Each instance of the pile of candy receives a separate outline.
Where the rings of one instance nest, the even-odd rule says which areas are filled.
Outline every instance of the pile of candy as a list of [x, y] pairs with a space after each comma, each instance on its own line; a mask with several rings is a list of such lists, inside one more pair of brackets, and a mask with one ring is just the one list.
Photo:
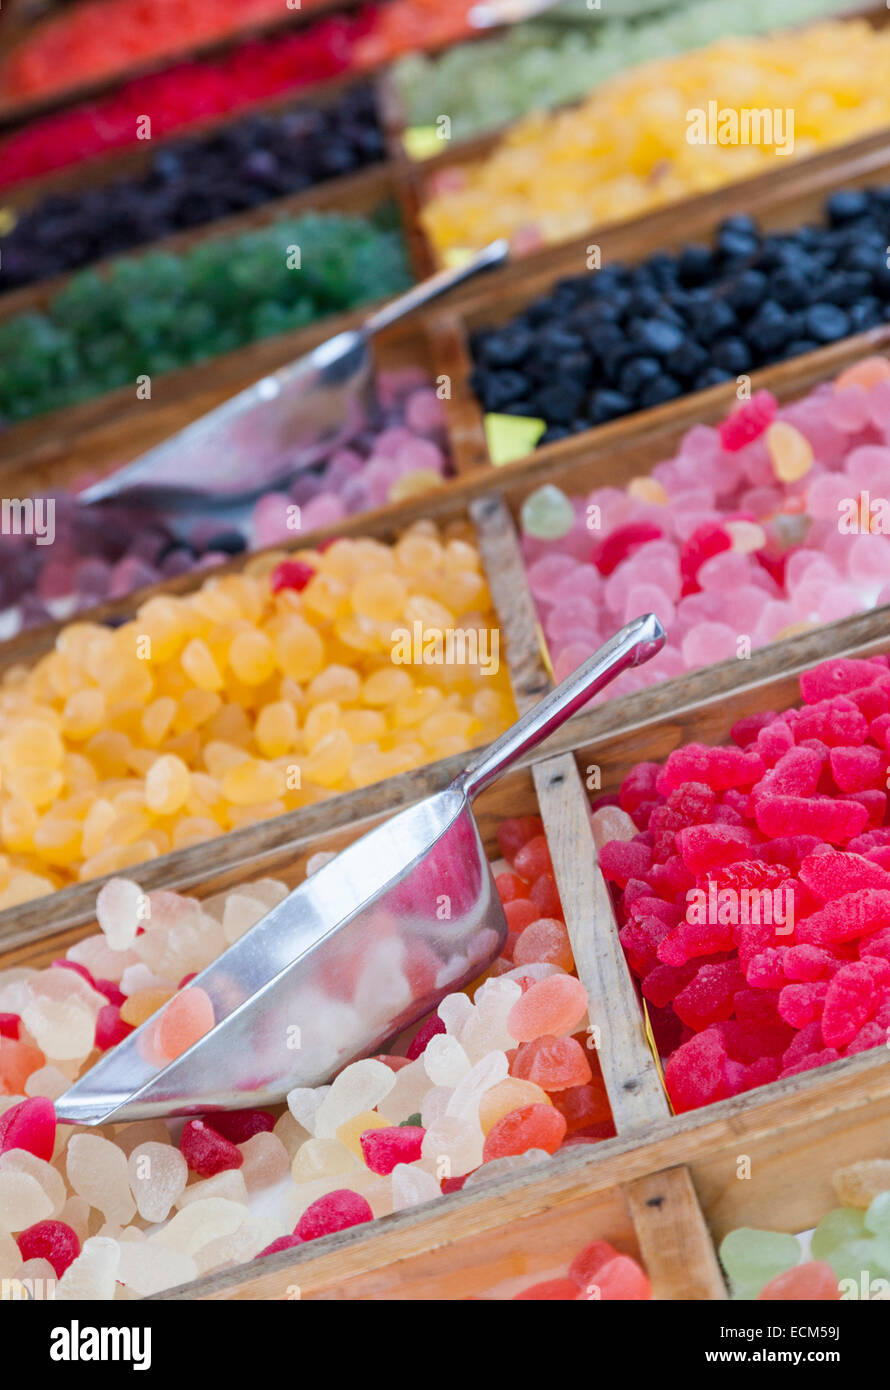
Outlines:
[[[451, 139], [466, 139], [507, 124], [531, 113], [581, 100], [600, 83], [636, 64], [706, 45], [729, 34], [741, 36], [762, 33], [776, 26], [776, 8], [769, 0], [755, 0], [741, 8], [731, 0], [686, 0], [655, 15], [626, 18], [613, 2], [599, 9], [569, 2], [538, 19], [515, 25], [488, 41], [458, 43], [435, 58], [413, 53], [399, 62], [391, 73], [407, 127], [432, 126], [443, 113], [451, 118]], [[793, 0], [782, 7], [781, 24], [789, 27], [844, 8], [837, 0]]]
[[280, 560], [269, 552], [239, 573], [209, 578], [200, 589], [180, 597], [159, 593], [142, 604], [133, 619], [114, 629], [82, 621], [62, 629], [52, 650], [30, 670], [11, 668], [0, 681], [0, 905], [7, 908], [73, 881], [111, 873], [180, 848], [490, 741], [516, 717], [496, 620], [469, 527], [456, 522], [440, 536], [433, 523], [419, 523], [391, 545], [368, 539], [342, 540]]
[[[584, 103], [563, 113], [534, 115], [513, 128], [493, 153], [478, 162], [444, 169], [432, 179], [432, 196], [423, 213], [424, 226], [438, 253], [481, 247], [495, 237], [511, 237], [516, 252], [578, 236], [600, 225], [634, 217], [659, 206], [764, 172], [787, 168], [792, 157], [849, 141], [890, 124], [890, 95], [882, 75], [890, 62], [890, 34], [859, 20], [826, 22], [803, 31], [742, 40], [727, 39], [689, 54], [643, 64], [606, 82]], [[745, 111], [777, 113], [755, 142], [742, 127]], [[700, 113], [698, 127], [690, 124], [690, 113]]]
[[141, 508], [124, 506], [83, 507], [70, 492], [53, 495], [53, 544], [42, 543], [39, 534], [0, 534], [0, 636], [12, 635], [21, 628], [60, 619], [176, 575], [220, 564], [243, 550], [294, 541], [297, 535], [339, 522], [344, 517], [433, 490], [451, 473], [442, 403], [422, 369], [406, 368], [377, 374], [374, 403], [361, 431], [320, 465], [295, 480], [288, 493], [268, 493], [257, 502], [244, 530], [224, 529], [212, 521], [196, 524], [188, 541], [171, 533], [160, 516], [153, 522]]
[[622, 1253], [607, 1241], [597, 1240], [584, 1247], [572, 1260], [565, 1274], [538, 1281], [513, 1296], [514, 1301], [648, 1301], [652, 1295], [648, 1278], [640, 1263], [632, 1257]]
[[[148, 0], [89, 0], [35, 28], [0, 64], [0, 98], [4, 102], [53, 94], [64, 89], [108, 77], [237, 33], [283, 20], [288, 15], [281, 0], [242, 0], [235, 12], [226, 0]], [[390, 0], [383, 6], [366, 8], [362, 13], [363, 41], [354, 61], [366, 68], [389, 60], [415, 48], [436, 47], [467, 34], [467, 14], [475, 0]], [[323, 22], [309, 32], [310, 41], [326, 31], [335, 57], [335, 37], [343, 30]], [[296, 46], [302, 35], [285, 32], [268, 41], [267, 45]], [[303, 0], [293, 8], [311, 11], [320, 0]]]
[[890, 508], [883, 528], [871, 510], [890, 490], [890, 360], [881, 356], [862, 360], [797, 402], [780, 408], [771, 394], [760, 390], [715, 428], [697, 425], [685, 434], [676, 455], [621, 489], [605, 486], [574, 500], [549, 483], [528, 496], [520, 512], [528, 577], [557, 677], [569, 674], [618, 627], [644, 611], [657, 611], [668, 633], [667, 647], [651, 662], [622, 676], [600, 697], [606, 699], [717, 661], [750, 655], [752, 648], [890, 601]]
[[[96, 0], [86, 0], [34, 27], [0, 64], [0, 97], [5, 101], [54, 93], [66, 87], [94, 81], [251, 28], [283, 20], [281, 0], [241, 0], [236, 11], [224, 0]], [[310, 11], [319, 0], [300, 0], [300, 9]]]
[[374, 23], [375, 8], [369, 8], [325, 18], [307, 28], [244, 44], [222, 57], [184, 63], [166, 70], [129, 81], [106, 95], [31, 121], [0, 140], [0, 188], [134, 144], [144, 136], [146, 115], [150, 120], [150, 135], [154, 141], [195, 124], [233, 113], [270, 98], [340, 76], [353, 66], [356, 44]]
[[802, 1259], [803, 1244], [793, 1235], [752, 1228], [740, 1228], [729, 1233], [720, 1246], [720, 1257], [729, 1278], [734, 1299], [822, 1301], [886, 1299], [890, 1285], [890, 1255], [886, 1238], [890, 1235], [890, 1159], [872, 1159], [854, 1163], [838, 1169], [831, 1179], [841, 1205], [827, 1212], [809, 1238], [808, 1258]]
[[[604, 1086], [586, 1028], [586, 992], [577, 978], [539, 819], [530, 817], [505, 822], [498, 831], [502, 852], [512, 867], [496, 878], [511, 931], [503, 953], [480, 985], [448, 996], [397, 1053], [352, 1063], [328, 1086], [292, 1091], [283, 1115], [264, 1110], [229, 1112], [187, 1122], [174, 1142], [162, 1121], [139, 1122], [103, 1133], [56, 1125], [52, 1103], [79, 1073], [140, 1023], [156, 1014], [171, 1058], [204, 1033], [208, 1024], [184, 1006], [202, 991], [175, 992], [286, 895], [286, 885], [266, 878], [198, 903], [165, 891], [144, 897], [135, 883], [114, 879], [100, 891], [97, 908], [101, 934], [80, 941], [48, 969], [0, 971], [0, 1277], [58, 1279], [56, 1298], [100, 1298], [157, 1292], [214, 1270], [290, 1247], [542, 1160], [562, 1146], [595, 1142], [614, 1133]], [[635, 1262], [599, 1242], [572, 1263], [576, 1296], [636, 1299], [649, 1295], [645, 1277]]]
[[363, 86], [347, 91], [329, 107], [304, 107], [284, 113], [248, 117], [205, 137], [162, 146], [140, 176], [119, 179], [98, 187], [51, 195], [27, 209], [0, 242], [0, 291], [54, 276], [179, 231], [237, 213], [362, 168], [384, 158], [385, 151], [373, 91]]
[[640, 763], [622, 783], [618, 805], [604, 805], [594, 812], [601, 872], [615, 886], [621, 943], [647, 1003], [673, 1106], [680, 1113], [887, 1043], [890, 1027], [890, 829], [887, 823], [890, 708], [890, 658], [879, 656], [866, 660], [832, 659], [800, 676], [802, 708], [747, 716], [731, 730], [736, 746], [687, 745], [672, 752], [664, 764]]
[[548, 426], [539, 443], [549, 443], [638, 410], [643, 410], [883, 324], [890, 314], [890, 275], [886, 249], [890, 233], [890, 187], [838, 191], [825, 204], [825, 223], [776, 234], [763, 233], [747, 215], [724, 221], [712, 247], [692, 244], [676, 255], [659, 254], [636, 266], [610, 264], [596, 272], [562, 281], [507, 323], [478, 331], [472, 341], [475, 368], [471, 382], [486, 411], [542, 419]]
[[69, 406], [126, 385], [136, 390], [138, 377], [156, 375], [210, 359], [259, 339], [292, 331], [324, 317], [356, 307], [372, 298], [386, 298], [409, 286], [411, 279], [401, 234], [390, 208], [373, 218], [334, 213], [309, 213], [239, 235], [214, 238], [178, 255], [156, 252], [112, 262], [106, 273], [81, 270], [49, 302], [44, 312], [23, 312], [0, 322], [0, 423], [10, 423]]

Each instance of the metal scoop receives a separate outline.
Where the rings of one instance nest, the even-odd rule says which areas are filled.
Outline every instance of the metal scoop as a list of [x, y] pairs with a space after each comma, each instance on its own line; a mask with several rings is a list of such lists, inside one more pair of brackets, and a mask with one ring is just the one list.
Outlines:
[[86, 505], [122, 499], [165, 512], [233, 515], [268, 490], [283, 487], [298, 474], [322, 461], [334, 448], [352, 438], [363, 426], [372, 378], [371, 340], [374, 336], [476, 274], [503, 264], [509, 252], [509, 242], [499, 239], [463, 263], [428, 278], [368, 317], [358, 329], [339, 333], [309, 353], [256, 382], [116, 472], [82, 491], [77, 499]]
[[630, 623], [474, 760], [446, 789], [403, 811], [352, 844], [292, 892], [185, 988], [203, 990], [212, 1002], [216, 1024], [187, 1051], [166, 1065], [158, 1050], [163, 1013], [155, 1015], [111, 1051], [55, 1102], [59, 1120], [89, 1125], [264, 1104], [282, 1099], [290, 1089], [325, 1083], [353, 1060], [380, 1051], [381, 1045], [434, 1009], [442, 998], [477, 977], [497, 955], [507, 935], [506, 921], [469, 802], [519, 757], [533, 749], [622, 671], [647, 661], [663, 647], [666, 632], [651, 613]]

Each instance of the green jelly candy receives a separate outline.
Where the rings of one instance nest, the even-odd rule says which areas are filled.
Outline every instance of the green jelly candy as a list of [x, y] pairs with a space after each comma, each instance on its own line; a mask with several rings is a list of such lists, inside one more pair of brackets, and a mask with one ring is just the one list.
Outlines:
[[865, 1215], [864, 1225], [868, 1231], [878, 1236], [884, 1236], [890, 1238], [890, 1191], [885, 1191], [876, 1195], [872, 1201]]
[[521, 508], [520, 517], [523, 530], [527, 536], [543, 540], [557, 540], [569, 533], [575, 522], [575, 513], [573, 505], [565, 493], [553, 485], [547, 484], [536, 490], [527, 497]]
[[418, 1111], [400, 1123], [399, 1127], [419, 1127], [422, 1123], [421, 1115]]
[[840, 1246], [863, 1237], [866, 1235], [864, 1214], [861, 1210], [850, 1207], [838, 1207], [828, 1212], [822, 1219], [813, 1234], [810, 1247], [813, 1259], [831, 1262], [832, 1253]]
[[753, 1297], [767, 1283], [776, 1276], [800, 1263], [801, 1248], [797, 1239], [790, 1235], [751, 1228], [739, 1228], [727, 1234], [720, 1246], [719, 1255], [737, 1297]]

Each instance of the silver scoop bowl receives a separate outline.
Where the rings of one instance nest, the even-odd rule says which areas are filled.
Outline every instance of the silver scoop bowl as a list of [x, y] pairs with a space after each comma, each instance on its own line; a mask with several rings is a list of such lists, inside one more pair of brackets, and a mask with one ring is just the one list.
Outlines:
[[258, 381], [104, 479], [84, 489], [77, 497], [82, 504], [92, 505], [110, 501], [126, 501], [169, 514], [216, 515], [221, 520], [242, 520], [245, 508], [265, 492], [285, 486], [299, 474], [322, 461], [335, 447], [353, 438], [365, 421], [374, 368], [369, 344], [375, 336], [473, 276], [505, 263], [509, 249], [507, 241], [496, 241], [459, 266], [436, 273], [369, 316], [359, 328], [339, 333], [303, 356]]
[[204, 991], [213, 1003], [215, 1025], [183, 1054], [165, 1065], [157, 1062], [158, 1013], [122, 1041], [56, 1101], [56, 1116], [63, 1122], [93, 1125], [267, 1104], [282, 1099], [292, 1088], [322, 1085], [355, 1059], [378, 1052], [386, 1042], [433, 1010], [446, 994], [461, 989], [494, 961], [507, 935], [506, 920], [470, 805], [473, 798], [519, 757], [533, 749], [622, 671], [647, 661], [663, 647], [666, 633], [651, 613], [630, 623], [474, 760], [446, 789], [399, 813], [352, 844], [303, 883], [185, 987]]

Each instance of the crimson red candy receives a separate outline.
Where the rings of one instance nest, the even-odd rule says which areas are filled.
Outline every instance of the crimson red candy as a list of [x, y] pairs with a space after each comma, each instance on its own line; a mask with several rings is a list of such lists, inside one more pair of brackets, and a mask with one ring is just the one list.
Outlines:
[[470, 1174], [465, 1174], [456, 1177], [446, 1178], [442, 1178], [440, 1185], [441, 1191], [444, 1196], [461, 1190]]
[[524, 899], [529, 897], [528, 885], [517, 875], [511, 872], [502, 872], [495, 877], [495, 885], [501, 902], [505, 904], [518, 899]]
[[846, 658], [828, 659], [814, 668], [801, 674], [799, 684], [802, 697], [806, 704], [814, 704], [837, 695], [845, 695], [854, 690], [871, 685], [886, 667], [878, 668], [870, 661]]
[[486, 1136], [483, 1151], [483, 1161], [488, 1162], [495, 1159], [524, 1153], [533, 1148], [540, 1149], [552, 1154], [558, 1149], [567, 1132], [567, 1122], [561, 1112], [552, 1104], [534, 1103], [509, 1112], [497, 1121]]
[[604, 577], [609, 575], [632, 553], [643, 545], [662, 538], [663, 533], [660, 528], [649, 522], [633, 522], [612, 530], [609, 535], [595, 546], [590, 559]]
[[551, 873], [543, 873], [533, 883], [529, 896], [538, 909], [539, 918], [557, 918], [562, 916], [561, 902], [558, 889]]
[[624, 886], [631, 877], [643, 877], [652, 863], [652, 853], [648, 846], [637, 840], [635, 841], [614, 841], [604, 844], [599, 851], [598, 857], [600, 869], [606, 878]]
[[778, 401], [768, 390], [760, 390], [722, 421], [718, 427], [722, 447], [728, 452], [737, 452], [761, 436], [774, 418], [778, 408]]
[[675, 1011], [683, 1022], [697, 1031], [714, 1022], [729, 1019], [733, 1013], [735, 992], [744, 984], [744, 978], [736, 962], [727, 961], [722, 963], [701, 966], [693, 980], [680, 991], [673, 1001]]
[[277, 593], [285, 589], [292, 589], [298, 592], [302, 592], [316, 573], [315, 569], [306, 562], [297, 560], [282, 560], [274, 569], [270, 578], [270, 582], [273, 593]]
[[855, 962], [844, 966], [836, 973], [828, 984], [821, 1018], [822, 1036], [826, 1047], [842, 1047], [851, 1042], [869, 1018], [875, 997], [875, 979], [865, 962]]
[[190, 1120], [184, 1127], [180, 1142], [180, 1149], [190, 1169], [202, 1177], [210, 1177], [220, 1172], [241, 1167], [244, 1161], [242, 1152], [228, 1139], [201, 1120]]
[[497, 832], [498, 843], [503, 858], [511, 865], [519, 850], [537, 835], [542, 835], [542, 822], [538, 816], [526, 816], [506, 820], [499, 825]]
[[18, 1041], [21, 1021], [19, 1016], [13, 1013], [0, 1013], [0, 1036], [4, 1036]]
[[45, 1259], [52, 1265], [57, 1278], [61, 1278], [67, 1268], [79, 1254], [81, 1248], [79, 1238], [73, 1229], [64, 1222], [53, 1220], [44, 1220], [33, 1225], [19, 1234], [17, 1241], [24, 1260]]
[[751, 831], [739, 826], [720, 824], [710, 825], [706, 824], [686, 827], [676, 833], [676, 845], [687, 868], [696, 873], [728, 864], [741, 859], [747, 859], [754, 837]]
[[546, 839], [542, 834], [529, 840], [517, 853], [514, 860], [514, 871], [528, 881], [532, 882], [543, 874], [552, 872], [552, 865], [549, 850]]
[[764, 773], [764, 764], [758, 753], [727, 747], [709, 747], [698, 744], [690, 744], [671, 752], [656, 780], [657, 791], [665, 796], [671, 791], [690, 781], [703, 783], [716, 791], [734, 787], [751, 787]]
[[886, 785], [888, 756], [886, 752], [872, 747], [858, 746], [853, 748], [835, 747], [830, 750], [829, 758], [832, 775], [838, 789], [842, 792], [858, 792], [871, 789], [883, 789]]
[[425, 1128], [418, 1126], [403, 1125], [369, 1130], [361, 1134], [360, 1142], [366, 1166], [372, 1171], [381, 1175], [389, 1175], [398, 1163], [410, 1164], [421, 1158]]
[[442, 1034], [447, 1031], [444, 1023], [437, 1014], [433, 1014], [420, 1027], [406, 1050], [406, 1055], [409, 1060], [414, 1060], [421, 1056], [431, 1038], [438, 1034]]
[[762, 833], [772, 836], [792, 834], [794, 830], [816, 835], [831, 844], [842, 846], [862, 831], [868, 821], [868, 811], [857, 802], [833, 800], [829, 798], [807, 798], [792, 796], [764, 795], [757, 799], [756, 822]]
[[881, 888], [890, 890], [890, 873], [862, 855], [823, 846], [803, 860], [798, 871], [799, 878], [811, 892], [824, 901], [846, 893], [869, 888]]
[[120, 1018], [120, 1006], [109, 1003], [101, 1007], [96, 1017], [95, 1046], [103, 1052], [115, 1046], [133, 1031], [133, 1027]]
[[338, 1189], [316, 1200], [303, 1213], [293, 1233], [305, 1241], [314, 1239], [372, 1220], [373, 1212], [365, 1198], [350, 1189]]
[[54, 1107], [51, 1101], [42, 1097], [27, 1098], [0, 1114], [0, 1154], [15, 1149], [23, 1149], [46, 1161], [52, 1160], [55, 1141], [56, 1123]]
[[847, 941], [890, 927], [890, 889], [865, 889], [839, 896], [797, 925], [795, 930], [798, 941], [824, 945]]
[[121, 1007], [125, 1001], [126, 997], [116, 984], [112, 981], [101, 979], [96, 979], [94, 983], [97, 991], [103, 994], [110, 1003]]
[[79, 975], [92, 987], [96, 988], [96, 983], [92, 975], [87, 968], [76, 962], [63, 958], [59, 958], [50, 963], [53, 967], [64, 968], [71, 970]]
[[256, 1134], [262, 1132], [270, 1132], [274, 1129], [275, 1117], [269, 1112], [258, 1109], [244, 1109], [231, 1111], [220, 1111], [204, 1117], [205, 1121], [216, 1132], [235, 1145], [245, 1142]]
[[681, 1113], [724, 1098], [728, 1093], [724, 1072], [728, 1058], [723, 1040], [715, 1031], [705, 1030], [683, 1044], [668, 1058], [664, 1068], [665, 1080], [675, 1111]]
[[683, 589], [684, 594], [692, 593], [698, 590], [697, 574], [701, 566], [710, 558], [732, 548], [732, 536], [720, 523], [706, 522], [697, 528], [685, 543], [680, 555], [680, 571], [684, 582]]

